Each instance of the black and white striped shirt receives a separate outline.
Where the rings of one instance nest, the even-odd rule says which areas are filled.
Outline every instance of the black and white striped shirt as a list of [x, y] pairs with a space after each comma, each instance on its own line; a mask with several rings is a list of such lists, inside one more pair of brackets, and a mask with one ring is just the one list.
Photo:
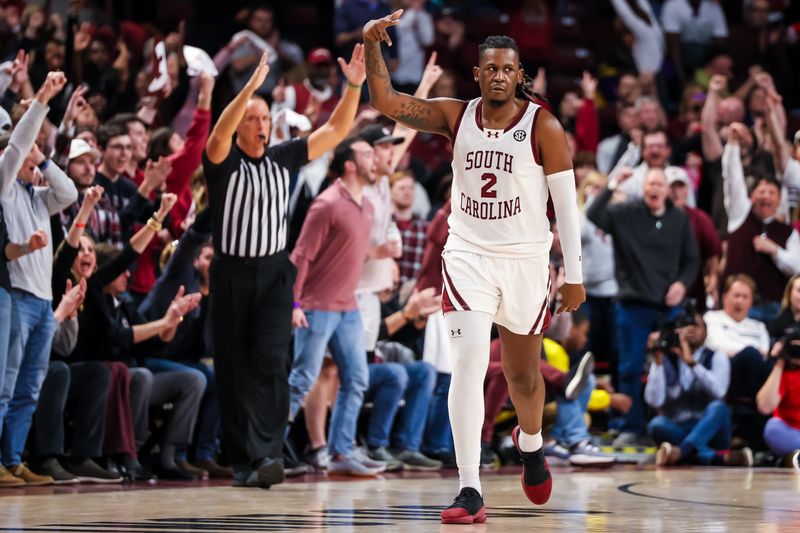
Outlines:
[[246, 156], [234, 142], [228, 157], [221, 163], [215, 166], [203, 153], [203, 167], [209, 194], [210, 207], [214, 215], [214, 245], [218, 254], [246, 258], [264, 257], [283, 251], [287, 244], [287, 236], [290, 177], [308, 162], [307, 140], [301, 139], [286, 142], [266, 149], [264, 156], [258, 159]]

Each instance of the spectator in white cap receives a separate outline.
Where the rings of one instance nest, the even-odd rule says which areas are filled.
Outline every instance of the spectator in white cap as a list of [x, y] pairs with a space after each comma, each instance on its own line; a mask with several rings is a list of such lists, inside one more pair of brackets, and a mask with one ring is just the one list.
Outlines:
[[694, 282], [687, 291], [687, 297], [697, 300], [698, 309], [702, 312], [708, 309], [718, 307], [719, 265], [722, 253], [721, 241], [716, 231], [711, 217], [703, 211], [689, 206], [688, 202], [691, 186], [688, 176], [684, 170], [677, 167], [668, 167], [665, 171], [669, 188], [669, 197], [675, 207], [684, 211], [689, 218], [700, 253], [701, 269]]
[[[95, 184], [96, 166], [102, 154], [98, 149], [92, 147], [85, 139], [75, 138], [70, 143], [68, 158], [68, 163], [66, 169], [67, 176], [71, 179], [78, 191], [78, 200], [60, 213], [61, 224], [65, 228], [69, 228], [79, 211], [82, 203], [84, 194], [88, 188]], [[99, 234], [99, 224], [98, 207], [96, 204], [89, 217], [85, 230], [95, 238]], [[54, 232], [54, 249], [57, 249], [66, 232]]]
[[[686, 182], [690, 183], [686, 172], [683, 168], [670, 165], [671, 148], [667, 134], [662, 130], [655, 130], [644, 134], [642, 138], [642, 146], [641, 151], [643, 162], [634, 168], [616, 166], [609, 176], [610, 180], [620, 180], [620, 186], [616, 192], [624, 194], [627, 199], [641, 199], [643, 195], [645, 177], [651, 168], [661, 168], [674, 174], [681, 173], [686, 176]], [[686, 206], [696, 207], [695, 190], [690, 186], [687, 190]]]

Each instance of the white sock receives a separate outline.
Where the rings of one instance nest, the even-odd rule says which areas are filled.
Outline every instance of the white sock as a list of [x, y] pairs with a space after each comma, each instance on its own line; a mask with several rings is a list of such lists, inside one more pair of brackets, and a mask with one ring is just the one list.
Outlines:
[[482, 490], [479, 475], [480, 464], [476, 466], [462, 467], [458, 467], [459, 475], [459, 492], [466, 487], [470, 487], [476, 489], [482, 496]]
[[459, 469], [460, 489], [471, 487], [482, 493], [479, 479], [481, 431], [484, 415], [483, 385], [489, 361], [489, 352], [492, 317], [486, 313], [474, 311], [449, 312], [445, 317], [448, 329], [461, 333], [450, 337], [450, 344], [452, 360], [452, 375], [448, 398], [449, 414], [455, 447], [456, 461]]
[[518, 437], [518, 443], [521, 451], [526, 452], [534, 452], [543, 447], [543, 440], [541, 430], [533, 435], [527, 434], [520, 429]]

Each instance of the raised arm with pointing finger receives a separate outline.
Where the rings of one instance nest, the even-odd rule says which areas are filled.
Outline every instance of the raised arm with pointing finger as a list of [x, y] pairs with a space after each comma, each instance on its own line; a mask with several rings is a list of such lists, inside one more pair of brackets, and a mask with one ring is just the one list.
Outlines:
[[[335, 147], [347, 134], [351, 127], [358, 107], [361, 87], [365, 79], [364, 46], [359, 44], [355, 48], [349, 63], [338, 57], [338, 62], [346, 79], [344, 95], [333, 111], [329, 120], [311, 134], [308, 139], [308, 159], [313, 160]], [[234, 134], [245, 116], [248, 105], [256, 91], [263, 83], [269, 71], [268, 52], [265, 51], [254, 73], [244, 88], [225, 109], [210, 135], [206, 147], [207, 158], [214, 164], [222, 163], [230, 152]], [[240, 135], [236, 143], [251, 157], [262, 157], [269, 137], [269, 115], [260, 119], [266, 122], [265, 131], [258, 134], [257, 138], [250, 139]]]

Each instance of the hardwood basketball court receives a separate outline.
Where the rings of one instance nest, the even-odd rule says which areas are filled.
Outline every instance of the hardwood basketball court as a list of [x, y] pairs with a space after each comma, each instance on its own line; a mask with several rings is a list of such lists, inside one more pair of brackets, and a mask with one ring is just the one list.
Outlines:
[[554, 468], [554, 492], [549, 504], [539, 508], [528, 503], [521, 490], [518, 469], [510, 468], [482, 477], [489, 518], [487, 524], [468, 526], [440, 525], [438, 514], [456, 493], [457, 479], [448, 475], [404, 474], [371, 480], [326, 479], [312, 476], [268, 490], [232, 488], [218, 483], [193, 484], [50, 487], [0, 490], [0, 531], [29, 532], [129, 532], [166, 533], [202, 531], [206, 533], [304, 531], [359, 532], [401, 532], [610, 531], [787, 532], [800, 531], [800, 476], [790, 470], [762, 469], [684, 468], [655, 471], [651, 468], [617, 467], [610, 470], [579, 470]]

